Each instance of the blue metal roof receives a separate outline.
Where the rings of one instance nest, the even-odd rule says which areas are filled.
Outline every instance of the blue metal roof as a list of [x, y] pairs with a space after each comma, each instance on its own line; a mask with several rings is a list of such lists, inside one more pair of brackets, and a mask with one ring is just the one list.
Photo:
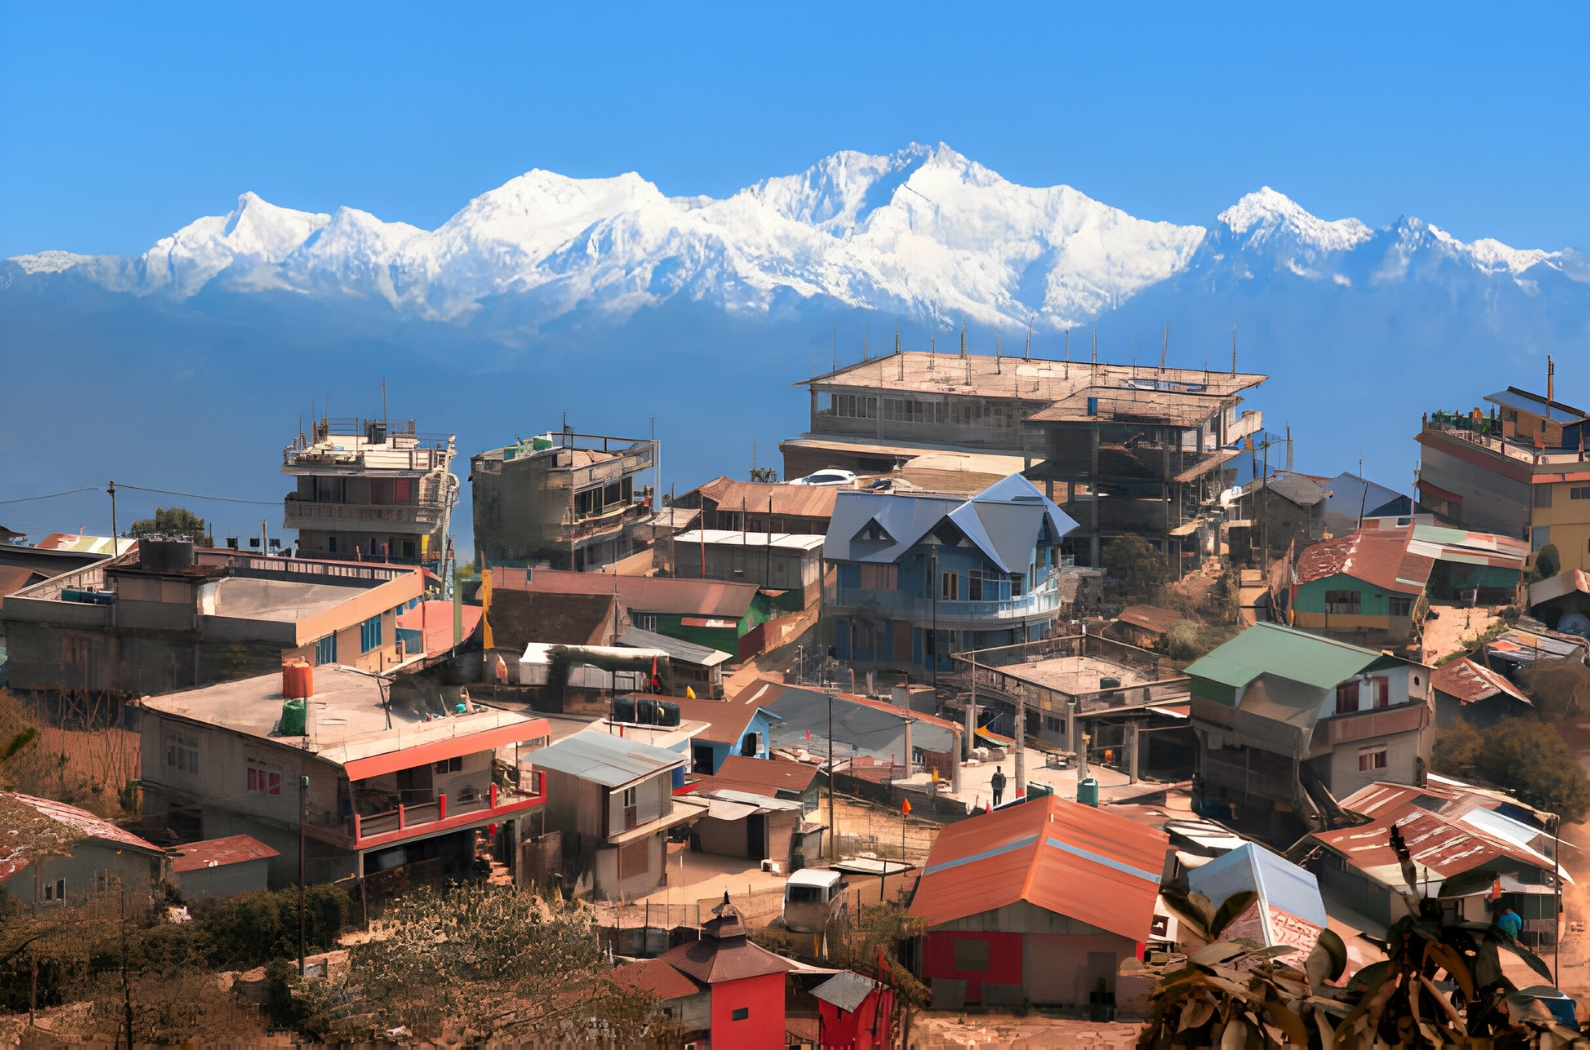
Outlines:
[[1485, 400], [1507, 408], [1522, 411], [1559, 423], [1566, 424], [1580, 422], [1586, 418], [1583, 412], [1557, 402], [1549, 402], [1543, 397], [1512, 388], [1486, 396]]
[[1316, 878], [1312, 873], [1254, 843], [1245, 844], [1191, 871], [1188, 876], [1190, 890], [1202, 893], [1217, 906], [1232, 894], [1244, 890], [1258, 891], [1262, 903], [1320, 927], [1327, 926], [1327, 916]]
[[[838, 493], [823, 552], [827, 560], [890, 564], [898, 560], [944, 521], [949, 521], [1003, 572], [1014, 573], [1025, 570], [1031, 551], [1042, 535], [1052, 544], [1077, 527], [1077, 523], [1020, 474], [1013, 474], [963, 502], [951, 498], [874, 493], [846, 490]], [[876, 525], [885, 538], [867, 539], [865, 535], [870, 525]]]

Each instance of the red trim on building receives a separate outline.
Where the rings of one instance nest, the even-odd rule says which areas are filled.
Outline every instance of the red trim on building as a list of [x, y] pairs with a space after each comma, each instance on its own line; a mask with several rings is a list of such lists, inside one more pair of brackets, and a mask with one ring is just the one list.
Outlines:
[[[1023, 935], [1016, 933], [989, 933], [946, 930], [929, 932], [924, 939], [922, 971], [924, 982], [929, 984], [935, 978], [967, 981], [965, 1002], [969, 1005], [983, 1002], [981, 988], [983, 984], [1019, 985], [1023, 984]], [[955, 969], [955, 943], [956, 939], [988, 941], [988, 969], [975, 971]]]
[[343, 768], [350, 782], [430, 764], [440, 760], [495, 749], [509, 744], [549, 737], [551, 732], [547, 719], [539, 718], [427, 743], [345, 763]]

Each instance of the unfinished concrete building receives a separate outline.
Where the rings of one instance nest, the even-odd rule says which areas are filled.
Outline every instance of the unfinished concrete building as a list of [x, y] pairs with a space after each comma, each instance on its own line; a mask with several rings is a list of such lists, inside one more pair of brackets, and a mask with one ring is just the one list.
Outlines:
[[471, 457], [471, 475], [477, 564], [525, 567], [547, 562], [554, 568], [582, 570], [602, 568], [632, 554], [644, 541], [654, 514], [653, 486], [645, 484], [643, 473], [657, 466], [658, 444], [655, 440], [581, 434], [565, 429]]
[[1213, 550], [1218, 532], [1216, 498], [1235, 476], [1224, 467], [1238, 453], [1231, 447], [1263, 426], [1260, 412], [1238, 410], [1242, 392], [1266, 380], [1258, 374], [962, 354], [899, 352], [804, 381], [811, 399], [809, 432], [780, 444], [788, 477], [831, 466], [866, 473], [908, 472], [912, 461], [949, 452], [1008, 459], [1080, 524], [1063, 545], [1078, 565], [1099, 566], [1101, 546], [1118, 536], [1139, 535], [1169, 554], [1173, 572], [1186, 556], [1195, 564]]
[[452, 509], [458, 500], [459, 480], [449, 470], [455, 452], [453, 435], [418, 434], [414, 421], [328, 418], [314, 424], [312, 436], [300, 435], [284, 452], [282, 473], [295, 477], [297, 488], [286, 495], [284, 527], [299, 530], [299, 552], [310, 557], [439, 565], [445, 553]]

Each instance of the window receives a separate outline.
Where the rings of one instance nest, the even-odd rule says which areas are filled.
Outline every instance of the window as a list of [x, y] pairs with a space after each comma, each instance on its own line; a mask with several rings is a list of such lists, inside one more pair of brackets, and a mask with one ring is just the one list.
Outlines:
[[974, 569], [969, 571], [967, 595], [969, 601], [983, 601], [983, 575], [981, 570]]
[[813, 886], [792, 885], [787, 888], [787, 900], [792, 903], [821, 903], [825, 900], [823, 887]]
[[740, 1007], [733, 1010], [731, 1016], [731, 1020], [736, 1021], [746, 1020], [749, 1016], [749, 1007]]
[[833, 414], [842, 417], [876, 419], [878, 412], [878, 397], [849, 394], [834, 394], [832, 398]]
[[627, 879], [634, 876], [647, 874], [649, 870], [650, 852], [650, 843], [655, 836], [649, 836], [620, 847], [618, 861], [619, 879]]
[[1020, 598], [1023, 592], [1025, 576], [1021, 574], [1013, 574], [1010, 578], [1010, 594], [1012, 599]]
[[898, 570], [896, 565], [862, 564], [860, 568], [860, 585], [862, 589], [871, 590], [893, 590], [897, 588]]
[[989, 942], [983, 939], [963, 938], [955, 938], [954, 943], [954, 970], [965, 972], [978, 972], [987, 971], [989, 967]]
[[638, 826], [638, 789], [633, 787], [625, 789], [622, 793], [622, 801], [624, 824], [624, 830], [630, 830]]
[[1357, 679], [1338, 684], [1336, 692], [1336, 714], [1355, 713], [1359, 708], [1359, 697], [1360, 683]]
[[1388, 760], [1388, 749], [1384, 746], [1365, 747], [1359, 750], [1359, 772], [1369, 772], [1387, 768]]
[[1389, 599], [1389, 614], [1393, 617], [1410, 617], [1412, 609], [1412, 598], [1394, 596]]
[[314, 477], [314, 500], [318, 502], [345, 502], [346, 492], [345, 479], [337, 477]]
[[247, 761], [247, 790], [252, 793], [259, 793], [277, 796], [281, 795], [281, 774], [279, 770], [273, 770], [260, 760], [250, 757]]
[[177, 733], [168, 733], [165, 738], [167, 768], [180, 772], [198, 773], [198, 757], [197, 738]]
[[1328, 590], [1325, 595], [1326, 614], [1358, 615], [1361, 610], [1361, 593], [1357, 591], [1341, 590]]
[[85, 665], [89, 662], [90, 654], [90, 646], [88, 638], [77, 636], [67, 636], [62, 639], [63, 659], [64, 664], [78, 666]]
[[378, 614], [362, 623], [360, 628], [361, 636], [361, 653], [367, 653], [382, 646], [382, 616]]
[[1569, 495], [1571, 500], [1590, 499], [1590, 486], [1578, 486], [1570, 488]]
[[656, 632], [657, 628], [657, 618], [655, 614], [643, 614], [632, 617], [634, 625], [639, 629], [650, 632]]
[[101, 870], [95, 873], [95, 888], [97, 892], [112, 892], [118, 890], [121, 885], [121, 878], [119, 874], [108, 870]]
[[760, 734], [752, 732], [745, 735], [742, 739], [740, 750], [740, 755], [746, 757], [756, 757], [760, 752]]
[[1533, 505], [1537, 508], [1550, 508], [1552, 504], [1552, 494], [1553, 486], [1549, 484], [1544, 484], [1533, 487]]
[[1378, 676], [1368, 680], [1373, 707], [1382, 708], [1389, 706], [1389, 678], [1382, 676]]
[[315, 647], [315, 665], [321, 665], [337, 664], [337, 641], [335, 633], [318, 640]]
[[463, 767], [463, 761], [462, 756], [455, 756], [450, 758], [437, 761], [433, 766], [433, 774], [443, 774], [461, 772]]
[[392, 484], [392, 502], [396, 504], [407, 504], [412, 502], [414, 489], [413, 479], [393, 479]]
[[959, 600], [959, 574], [955, 572], [942, 572], [941, 577], [941, 590], [940, 597], [944, 600]]
[[1537, 552], [1550, 543], [1550, 526], [1534, 526], [1529, 529], [1529, 537], [1531, 544], [1531, 550]]
[[44, 900], [49, 901], [60, 901], [65, 899], [65, 879], [57, 879], [53, 883], [47, 882], [43, 886]]

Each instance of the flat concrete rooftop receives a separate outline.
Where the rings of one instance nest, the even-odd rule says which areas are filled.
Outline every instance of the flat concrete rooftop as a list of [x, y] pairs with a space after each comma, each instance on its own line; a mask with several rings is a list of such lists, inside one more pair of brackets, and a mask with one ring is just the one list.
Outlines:
[[216, 581], [214, 615], [230, 618], [294, 622], [330, 609], [363, 593], [363, 588], [292, 580], [282, 580], [239, 577], [223, 577]]
[[518, 724], [527, 728], [526, 740], [547, 734], [544, 721], [472, 702], [472, 712], [427, 720], [401, 701], [391, 704], [390, 729], [382, 691], [391, 687], [365, 675], [328, 665], [314, 668], [314, 694], [308, 702], [308, 735], [283, 737], [278, 731], [283, 709], [281, 674], [272, 674], [143, 699], [140, 704], [147, 709], [301, 749], [338, 764]]

